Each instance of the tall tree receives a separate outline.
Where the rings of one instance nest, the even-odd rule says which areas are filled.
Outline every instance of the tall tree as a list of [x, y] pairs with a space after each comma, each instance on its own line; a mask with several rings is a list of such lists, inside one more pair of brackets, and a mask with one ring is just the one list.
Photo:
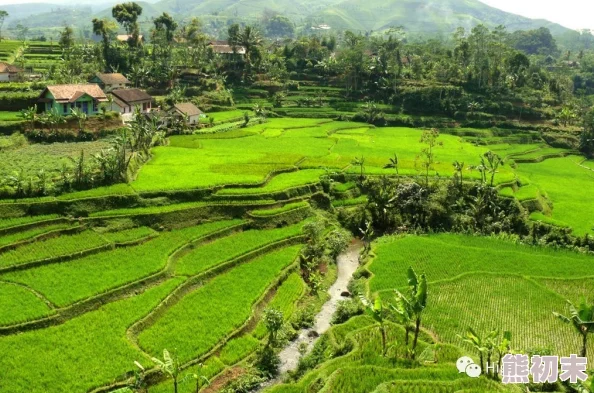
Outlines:
[[262, 39], [259, 32], [253, 27], [249, 26], [245, 26], [239, 36], [239, 44], [245, 48], [245, 57], [248, 68], [251, 67], [255, 54], [262, 43]]
[[174, 38], [174, 34], [178, 26], [177, 22], [167, 13], [164, 12], [163, 14], [154, 20], [155, 29], [158, 31], [164, 31], [165, 41], [170, 44]]
[[105, 63], [107, 67], [110, 65], [109, 52], [111, 36], [113, 31], [115, 27], [113, 23], [106, 19], [98, 19], [96, 18], [92, 20], [93, 29], [93, 33], [102, 37], [103, 55]]
[[439, 131], [436, 129], [431, 129], [423, 132], [420, 141], [420, 142], [426, 146], [421, 150], [420, 158], [422, 159], [421, 166], [425, 171], [426, 185], [430, 184], [429, 183], [429, 171], [434, 168], [435, 158], [435, 148], [442, 145], [442, 143], [438, 141], [439, 135]]
[[594, 109], [592, 109], [585, 114], [583, 122], [583, 129], [580, 135], [580, 150], [586, 157], [590, 157], [594, 156]]
[[66, 25], [64, 29], [60, 34], [59, 44], [62, 50], [65, 51], [71, 48], [74, 43], [73, 33], [73, 29]]
[[138, 18], [142, 13], [142, 7], [136, 3], [132, 2], [123, 3], [115, 5], [112, 9], [112, 15], [119, 24], [123, 26], [129, 36], [128, 42], [130, 46], [137, 46], [139, 42], [139, 27], [137, 22]]
[[0, 42], [2, 39], [2, 29], [5, 19], [9, 16], [8, 12], [4, 10], [0, 10]]

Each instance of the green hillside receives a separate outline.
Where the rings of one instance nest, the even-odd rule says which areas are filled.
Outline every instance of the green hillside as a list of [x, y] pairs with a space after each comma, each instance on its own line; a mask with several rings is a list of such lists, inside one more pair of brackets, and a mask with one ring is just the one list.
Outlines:
[[[264, 12], [274, 11], [287, 16], [299, 26], [304, 26], [304, 20], [315, 24], [327, 24], [334, 30], [380, 31], [395, 26], [403, 26], [407, 32], [415, 34], [433, 33], [449, 33], [461, 26], [469, 29], [478, 24], [482, 23], [490, 27], [505, 25], [510, 31], [535, 29], [541, 27], [548, 27], [553, 34], [563, 34], [569, 30], [557, 24], [542, 20], [534, 20], [502, 11], [484, 4], [477, 0], [446, 0], [442, 1], [424, 0], [325, 0], [321, 1], [305, 0], [219, 0], [162, 0], [151, 4], [143, 1], [137, 2], [144, 8], [140, 25], [163, 12], [167, 12], [182, 20], [195, 16], [207, 20], [214, 18], [252, 21], [262, 16]], [[34, 28], [49, 27], [59, 27], [66, 24], [89, 28], [91, 17], [111, 17], [110, 6], [52, 6], [44, 5], [36, 10], [30, 7], [25, 10], [18, 11], [14, 10], [9, 21], [10, 28], [26, 19], [28, 26]]]
[[389, 1], [375, 0], [345, 0], [324, 10], [320, 17], [327, 24], [334, 28], [346, 29], [381, 30], [394, 26], [403, 26], [407, 31], [417, 33], [425, 33], [450, 32], [461, 26], [468, 29], [480, 23], [493, 27], [499, 25], [504, 25], [510, 30], [527, 30], [542, 27], [548, 27], [553, 34], [562, 33], [568, 31], [564, 27], [547, 21], [531, 19], [508, 13], [486, 5], [477, 0], [445, 0], [441, 1], [423, 0], [393, 0]]

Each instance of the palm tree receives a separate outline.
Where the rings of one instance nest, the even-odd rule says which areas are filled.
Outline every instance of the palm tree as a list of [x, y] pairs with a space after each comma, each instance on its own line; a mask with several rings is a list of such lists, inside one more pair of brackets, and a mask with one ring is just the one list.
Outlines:
[[268, 347], [273, 347], [276, 345], [278, 332], [282, 329], [284, 321], [284, 317], [282, 312], [273, 308], [264, 310], [264, 323], [269, 334], [268, 341], [266, 345]]
[[56, 107], [55, 107], [45, 114], [47, 115], [46, 119], [51, 131], [53, 131], [57, 125], [67, 122]]
[[459, 183], [458, 184], [460, 188], [461, 191], [463, 183], [463, 178], [464, 162], [460, 162], [456, 160], [456, 161], [453, 162], [453, 166], [457, 175], [455, 181], [456, 179]]
[[86, 166], [85, 161], [84, 150], [81, 150], [81, 153], [78, 159], [73, 159], [75, 158], [69, 157], [69, 158], [74, 165], [74, 182], [75, 186], [80, 187], [86, 182]]
[[352, 165], [359, 166], [360, 168], [360, 179], [361, 181], [364, 180], [365, 176], [364, 177], [365, 163], [365, 157], [361, 156], [362, 157], [355, 157], [351, 163]]
[[365, 227], [363, 228], [359, 228], [359, 232], [361, 233], [363, 242], [364, 242], [364, 251], [365, 253], [369, 252], [369, 251], [371, 247], [371, 240], [374, 234], [374, 231], [373, 226], [371, 221], [366, 221], [365, 223]]
[[[504, 160], [496, 153], [488, 151], [481, 157], [481, 167], [483, 167], [486, 172], [490, 174], [490, 186], [493, 187], [494, 183], [495, 176], [498, 172], [499, 166], [504, 166]], [[486, 173], [484, 177], [486, 181]]]
[[587, 351], [588, 334], [594, 333], [594, 305], [589, 305], [583, 300], [577, 308], [567, 299], [567, 303], [569, 306], [570, 314], [568, 317], [555, 312], [553, 314], [564, 323], [572, 324], [576, 330], [582, 337], [582, 348], [580, 354], [581, 357], [586, 357]]
[[493, 377], [497, 378], [499, 370], [501, 370], [502, 366], [502, 360], [505, 355], [511, 351], [511, 345], [512, 335], [510, 331], [505, 331], [500, 342], [497, 345], [495, 349], [497, 353], [498, 357], [498, 366]]
[[558, 116], [560, 121], [562, 122], [565, 127], [569, 122], [570, 126], [573, 122], [573, 121], [577, 116], [575, 112], [569, 107], [568, 106], [564, 106], [561, 111], [560, 111]]
[[160, 372], [169, 376], [173, 379], [174, 387], [174, 393], [178, 393], [178, 381], [181, 370], [180, 364], [178, 359], [175, 355], [171, 355], [167, 349], [163, 349], [163, 360], [153, 357], [152, 361], [158, 365]]
[[474, 101], [468, 104], [468, 110], [470, 111], [471, 115], [474, 115], [475, 111], [479, 110], [480, 109], [480, 105], [478, 102]]
[[251, 58], [253, 53], [256, 48], [262, 44], [262, 39], [258, 31], [254, 28], [250, 26], [246, 26], [240, 34], [238, 38], [239, 38], [239, 44], [245, 48], [245, 54], [246, 62], [249, 69], [251, 66]]
[[381, 335], [382, 341], [382, 356], [386, 356], [387, 349], [385, 323], [385, 316], [384, 307], [380, 297], [378, 295], [375, 299], [373, 303], [369, 302], [365, 297], [361, 296], [361, 300], [365, 307], [366, 313], [372, 317], [378, 324]]
[[395, 169], [397, 179], [399, 179], [399, 173], [398, 164], [399, 164], [397, 155], [398, 154], [394, 153], [393, 157], [389, 159], [389, 162], [383, 167], [386, 169]]

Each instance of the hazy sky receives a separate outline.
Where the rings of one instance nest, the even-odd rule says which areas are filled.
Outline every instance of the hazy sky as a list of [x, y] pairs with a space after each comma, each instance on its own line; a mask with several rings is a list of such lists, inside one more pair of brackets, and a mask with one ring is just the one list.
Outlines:
[[493, 0], [479, 0], [485, 3], [499, 9], [532, 18], [546, 19], [560, 24], [573, 29], [584, 29], [582, 28], [594, 29], [594, 0]]
[[[583, 28], [594, 29], [594, 0], [479, 0], [484, 3], [503, 10], [531, 18], [537, 18], [546, 19], [574, 29], [581, 29]], [[39, 2], [70, 4], [81, 3], [64, 0], [0, 0], [0, 5], [7, 4], [13, 4]], [[81, 2], [91, 2], [96, 4], [102, 1], [94, 1], [84, 0]], [[149, 0], [149, 2], [154, 2], [158, 0]]]

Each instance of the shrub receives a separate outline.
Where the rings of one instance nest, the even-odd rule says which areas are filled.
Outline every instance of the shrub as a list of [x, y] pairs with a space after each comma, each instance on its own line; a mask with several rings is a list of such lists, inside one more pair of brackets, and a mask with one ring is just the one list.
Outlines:
[[249, 370], [248, 372], [233, 380], [228, 383], [221, 391], [221, 393], [247, 393], [251, 392], [263, 382], [266, 380], [259, 374], [257, 370]]
[[297, 310], [291, 320], [291, 326], [296, 330], [304, 329], [305, 328], [309, 328], [313, 326], [315, 322], [315, 315], [314, 311], [311, 307], [302, 308]]
[[343, 323], [347, 321], [354, 316], [363, 314], [364, 308], [360, 300], [358, 299], [348, 299], [339, 301], [337, 308], [332, 318], [332, 324], [339, 324]]
[[279, 366], [281, 362], [280, 358], [272, 346], [265, 345], [261, 347], [257, 355], [257, 361], [256, 366], [261, 373], [271, 378], [277, 375]]

